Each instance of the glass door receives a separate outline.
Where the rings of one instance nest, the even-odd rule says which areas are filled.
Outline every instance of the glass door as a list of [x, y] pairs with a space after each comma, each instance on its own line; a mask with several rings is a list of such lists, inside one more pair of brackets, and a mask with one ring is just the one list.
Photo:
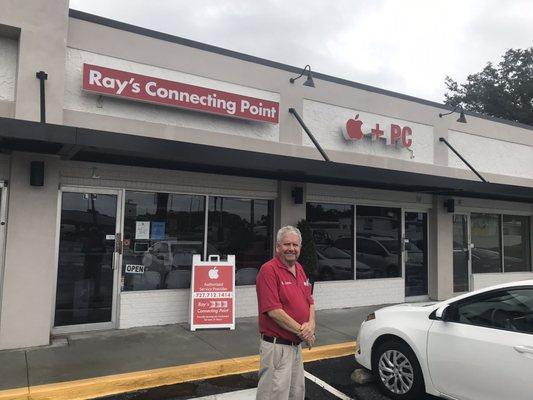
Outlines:
[[469, 224], [468, 216], [463, 214], [455, 214], [453, 217], [453, 288], [455, 293], [469, 291], [470, 284], [469, 280], [470, 272], [470, 244], [468, 223]]
[[428, 293], [428, 274], [427, 229], [428, 225], [426, 212], [405, 212], [404, 216], [405, 220], [405, 225], [404, 246], [405, 251], [404, 255], [405, 265], [405, 296], [410, 298], [420, 296], [427, 297]]
[[121, 254], [121, 243], [119, 209], [118, 205], [122, 203], [120, 191], [93, 189], [78, 189], [61, 191], [61, 212], [59, 234], [58, 268], [55, 306], [54, 331], [58, 333], [65, 332], [114, 328], [116, 320], [115, 316], [119, 271], [118, 267]]

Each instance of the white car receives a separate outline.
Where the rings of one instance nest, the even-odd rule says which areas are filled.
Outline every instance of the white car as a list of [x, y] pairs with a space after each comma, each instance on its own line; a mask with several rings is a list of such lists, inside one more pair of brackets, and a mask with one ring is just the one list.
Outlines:
[[424, 392], [447, 399], [466, 400], [533, 400], [533, 279], [485, 288], [435, 304], [404, 304], [384, 308], [370, 314], [362, 324], [358, 336], [355, 358], [359, 364], [372, 371], [381, 390], [392, 399], [422, 399]]

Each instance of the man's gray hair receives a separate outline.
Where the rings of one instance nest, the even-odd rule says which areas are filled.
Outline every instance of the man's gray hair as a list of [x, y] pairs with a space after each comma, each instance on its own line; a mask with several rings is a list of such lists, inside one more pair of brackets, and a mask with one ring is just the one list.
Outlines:
[[283, 227], [278, 230], [276, 238], [276, 244], [280, 244], [284, 235], [288, 233], [295, 233], [298, 237], [301, 245], [302, 241], [302, 236], [300, 230], [293, 226], [289, 225]]

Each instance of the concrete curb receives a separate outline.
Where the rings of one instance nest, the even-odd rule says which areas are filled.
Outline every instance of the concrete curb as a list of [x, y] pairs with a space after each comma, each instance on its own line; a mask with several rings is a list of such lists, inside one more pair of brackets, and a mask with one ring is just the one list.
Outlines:
[[[161, 386], [177, 384], [192, 381], [257, 371], [259, 366], [259, 355], [254, 356], [235, 358], [192, 364], [127, 373], [58, 383], [41, 385], [0, 391], [0, 400], [76, 400], [89, 399]], [[321, 346], [309, 350], [304, 348], [303, 353], [304, 362], [316, 361], [322, 359], [334, 358], [355, 354], [355, 342], [347, 342], [338, 344]]]

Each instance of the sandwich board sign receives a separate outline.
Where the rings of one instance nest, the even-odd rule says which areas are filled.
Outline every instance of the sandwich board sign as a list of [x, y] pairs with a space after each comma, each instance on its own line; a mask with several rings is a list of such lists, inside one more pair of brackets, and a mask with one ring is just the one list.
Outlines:
[[218, 255], [208, 257], [208, 261], [201, 261], [201, 255], [194, 255], [192, 265], [191, 287], [190, 310], [190, 330], [216, 328], [224, 328], [235, 329], [235, 255], [228, 255], [227, 261], [221, 261]]

